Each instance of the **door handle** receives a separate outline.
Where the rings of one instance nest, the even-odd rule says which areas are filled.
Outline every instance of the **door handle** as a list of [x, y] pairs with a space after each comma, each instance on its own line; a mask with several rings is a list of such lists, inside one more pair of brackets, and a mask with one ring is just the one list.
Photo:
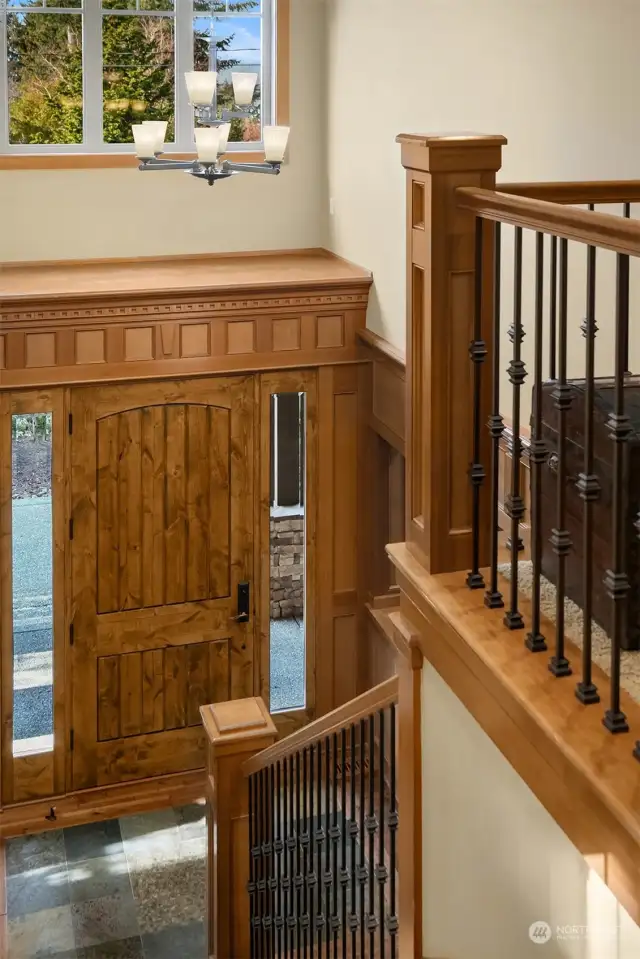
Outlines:
[[250, 583], [246, 581], [238, 584], [237, 591], [237, 614], [232, 617], [233, 622], [244, 623], [249, 622], [250, 616]]

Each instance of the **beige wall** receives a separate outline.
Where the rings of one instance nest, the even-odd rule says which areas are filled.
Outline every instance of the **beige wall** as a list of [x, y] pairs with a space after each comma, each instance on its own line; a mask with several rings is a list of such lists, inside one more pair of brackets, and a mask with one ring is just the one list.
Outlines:
[[289, 160], [278, 178], [246, 175], [210, 187], [183, 172], [143, 174], [134, 170], [0, 172], [0, 260], [116, 257], [310, 247], [325, 245], [328, 209], [324, 152], [325, 94], [324, 63], [324, 0], [292, 0], [291, 133]]
[[[640, 931], [610, 892], [470, 714], [430, 665], [424, 664], [422, 694], [423, 780], [424, 956], [452, 959], [636, 959], [640, 954]], [[554, 938], [543, 944], [531, 942], [528, 932], [531, 923], [545, 921], [551, 926]]]
[[637, 178], [640, 139], [634, 118], [640, 73], [636, 44], [640, 23], [640, 4], [633, 0], [503, 0], [334, 0], [328, 0], [327, 66], [329, 89], [329, 192], [335, 211], [329, 222], [332, 247], [340, 254], [373, 270], [375, 283], [368, 325], [402, 348], [405, 334], [404, 295], [404, 176], [395, 137], [399, 132], [468, 131], [503, 134], [509, 139], [502, 176], [506, 180]]

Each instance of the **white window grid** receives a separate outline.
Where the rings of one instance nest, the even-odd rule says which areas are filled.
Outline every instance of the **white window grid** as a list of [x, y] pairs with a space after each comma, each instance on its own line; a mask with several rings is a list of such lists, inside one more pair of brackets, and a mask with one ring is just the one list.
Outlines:
[[[102, 44], [102, 19], [104, 15], [170, 18], [174, 20], [175, 82], [174, 142], [166, 144], [166, 152], [191, 153], [195, 151], [194, 112], [188, 100], [184, 74], [194, 68], [194, 19], [249, 19], [261, 20], [260, 95], [261, 127], [275, 122], [275, 7], [278, 0], [261, 0], [260, 9], [254, 12], [231, 10], [234, 0], [216, 0], [209, 11], [194, 8], [193, 0], [174, 0], [174, 8], [161, 11], [141, 9], [141, 0], [136, 0], [136, 9], [114, 9], [102, 5], [102, 0], [82, 0], [81, 6], [66, 6], [47, 6], [48, 0], [42, 0], [42, 6], [31, 6], [26, 0], [0, 0], [0, 154], [86, 154], [135, 153], [134, 144], [105, 143], [103, 137]], [[82, 17], [83, 95], [83, 142], [72, 144], [13, 144], [9, 142], [8, 71], [6, 15], [11, 13], [27, 13], [35, 15], [73, 14]], [[249, 152], [263, 149], [262, 141], [229, 141], [233, 152]], [[233, 51], [229, 51], [228, 58], [233, 59]], [[241, 63], [234, 70], [242, 71]]]

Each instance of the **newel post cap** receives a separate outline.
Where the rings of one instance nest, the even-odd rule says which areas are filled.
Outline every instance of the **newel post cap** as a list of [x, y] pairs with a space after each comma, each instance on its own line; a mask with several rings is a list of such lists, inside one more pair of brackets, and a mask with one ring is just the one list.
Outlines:
[[219, 753], [246, 752], [264, 748], [272, 743], [277, 736], [277, 729], [261, 696], [218, 703], [203, 706], [200, 710], [205, 731], [212, 747]]
[[396, 137], [396, 142], [401, 143], [401, 157], [403, 166], [408, 169], [433, 172], [498, 171], [502, 163], [502, 147], [508, 143], [507, 139], [501, 135], [490, 135], [467, 132], [457, 133], [401, 134]]

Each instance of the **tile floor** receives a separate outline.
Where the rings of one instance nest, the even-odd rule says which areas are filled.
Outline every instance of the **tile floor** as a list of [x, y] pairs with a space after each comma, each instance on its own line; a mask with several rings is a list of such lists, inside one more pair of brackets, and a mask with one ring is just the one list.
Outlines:
[[196, 804], [7, 840], [6, 855], [9, 959], [204, 959], [206, 952], [204, 916], [205, 908], [206, 833], [205, 806]]

